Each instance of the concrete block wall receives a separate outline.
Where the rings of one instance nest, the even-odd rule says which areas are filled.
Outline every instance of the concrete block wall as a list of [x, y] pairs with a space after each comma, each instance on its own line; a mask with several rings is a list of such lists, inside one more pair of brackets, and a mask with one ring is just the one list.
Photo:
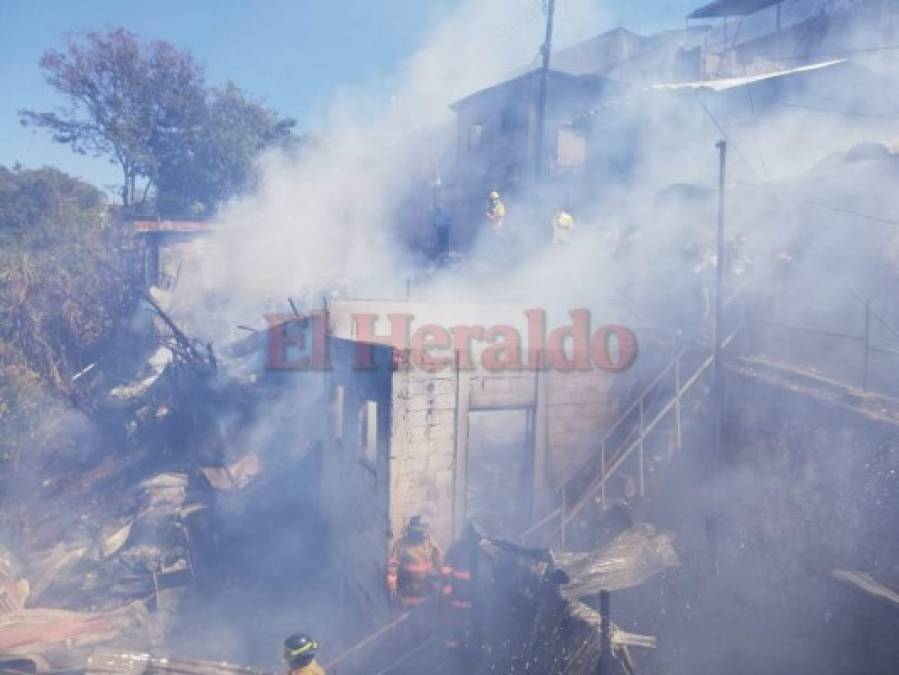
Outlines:
[[464, 453], [467, 430], [466, 417], [469, 411], [497, 408], [531, 408], [535, 411], [534, 486], [537, 491], [554, 488], [582, 463], [614, 417], [619, 405], [610, 395], [613, 377], [600, 371], [568, 372], [543, 371], [536, 380], [533, 371], [500, 374], [477, 371], [458, 376], [451, 368], [436, 374], [411, 369], [394, 373], [391, 420], [390, 467], [390, 522], [394, 537], [400, 536], [404, 525], [412, 515], [422, 514], [432, 521], [434, 539], [444, 548], [452, 541], [454, 528], [458, 531], [461, 524], [453, 521], [465, 517], [457, 504], [461, 490], [457, 472], [464, 471], [465, 462], [458, 455]]
[[537, 398], [537, 387], [534, 371], [488, 374], [475, 373], [471, 376], [469, 390], [470, 394], [469, 409], [473, 410], [506, 407], [535, 407]]
[[401, 536], [405, 524], [412, 515], [421, 514], [431, 521], [434, 540], [445, 550], [453, 539], [453, 515], [456, 451], [456, 415], [457, 379], [454, 371], [449, 369], [438, 373], [429, 373], [415, 368], [397, 371], [393, 374], [390, 455], [390, 522], [394, 541]]
[[[340, 428], [326, 445], [322, 460], [322, 509], [332, 531], [331, 555], [333, 563], [339, 570], [343, 610], [350, 616], [372, 626], [381, 621], [389, 611], [385, 582], [389, 545], [389, 464], [388, 455], [390, 428], [392, 349], [379, 346], [373, 348], [373, 357], [377, 367], [372, 370], [354, 370], [353, 366], [356, 344], [350, 341], [334, 339], [331, 344], [331, 361], [334, 367], [331, 377], [331, 395], [335, 405], [333, 422], [342, 421]], [[377, 452], [374, 464], [365, 460], [360, 443], [359, 409], [368, 401], [375, 401], [377, 405]], [[336, 410], [338, 386], [343, 390], [342, 415]]]
[[614, 421], [620, 403], [610, 395], [615, 376], [598, 370], [568, 372], [546, 371], [546, 438], [545, 483], [547, 487], [557, 487], [573, 472], [577, 469], [595, 447], [609, 425]]
[[[467, 420], [469, 411], [502, 408], [531, 408], [534, 412], [534, 488], [537, 495], [535, 516], [541, 515], [546, 495], [584, 459], [615, 414], [610, 390], [613, 376], [598, 371], [580, 372], [527, 371], [500, 373], [447, 369], [434, 373], [415, 368], [392, 368], [394, 349], [384, 346], [374, 346], [375, 371], [352, 370], [355, 341], [335, 338], [332, 342], [333, 384], [343, 386], [343, 423], [341, 432], [326, 449], [323, 464], [322, 502], [334, 534], [333, 555], [341, 573], [344, 595], [358, 606], [358, 611], [375, 622], [387, 612], [384, 578], [389, 553], [411, 515], [421, 514], [431, 521], [434, 541], [445, 551], [463, 525], [467, 443]], [[378, 402], [378, 461], [373, 465], [362, 460], [359, 444], [358, 411], [367, 399]]]

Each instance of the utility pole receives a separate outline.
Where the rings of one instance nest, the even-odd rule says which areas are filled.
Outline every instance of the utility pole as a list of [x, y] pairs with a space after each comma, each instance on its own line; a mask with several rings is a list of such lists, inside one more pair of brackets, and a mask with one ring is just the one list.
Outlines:
[[716, 262], [715, 297], [713, 335], [714, 355], [713, 370], [715, 409], [715, 435], [714, 442], [715, 454], [714, 461], [719, 463], [721, 456], [721, 441], [724, 387], [724, 376], [722, 360], [723, 340], [724, 274], [726, 265], [725, 236], [724, 232], [725, 218], [725, 192], [727, 145], [726, 141], [722, 140], [715, 145], [719, 152], [719, 196], [716, 241]]
[[[722, 140], [715, 145], [719, 151], [719, 197], [716, 238], [716, 273], [714, 299], [713, 336], [713, 384], [712, 391], [713, 429], [713, 455], [709, 460], [710, 468], [709, 479], [713, 485], [719, 476], [722, 463], [722, 440], [725, 388], [722, 358], [723, 346], [724, 271], [726, 266], [724, 233], [725, 217], [725, 195], [727, 142]], [[706, 518], [706, 531], [713, 571], [716, 576], [719, 572], [718, 548], [719, 513], [720, 503], [717, 498], [712, 500], [713, 512]]]
[[534, 175], [535, 181], [539, 181], [544, 175], [545, 169], [544, 147], [545, 143], [545, 129], [549, 71], [550, 65], [554, 18], [556, 0], [545, 0], [547, 18], [544, 42], [541, 48], [542, 56], [542, 64], [539, 78], [536, 117], [536, 126], [534, 156]]

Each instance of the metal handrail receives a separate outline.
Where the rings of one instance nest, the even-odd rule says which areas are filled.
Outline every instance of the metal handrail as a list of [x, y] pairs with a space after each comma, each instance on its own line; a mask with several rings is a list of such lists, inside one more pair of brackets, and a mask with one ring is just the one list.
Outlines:
[[[598, 460], [600, 464], [599, 477], [589, 484], [586, 490], [575, 505], [573, 514], [579, 512], [585, 502], [599, 489], [604, 489], [607, 482], [630, 454], [658, 424], [671, 407], [679, 402], [682, 396], [699, 378], [714, 360], [713, 356], [708, 357], [685, 383], [680, 382], [680, 361], [688, 351], [688, 346], [682, 346], [656, 376], [615, 420], [600, 440], [595, 448], [575, 470], [569, 473], [558, 488], [562, 505], [549, 513], [518, 536], [522, 539], [529, 537], [555, 519], [560, 519], [560, 524], [553, 533], [553, 538], [562, 530], [564, 540], [564, 528], [571, 519], [565, 515], [568, 510], [567, 497], [568, 486], [575, 478], [593, 467]], [[640, 433], [628, 446], [626, 437], [619, 446], [613, 458], [611, 468], [607, 464], [606, 455], [607, 443], [634, 411], [644, 406], [647, 398], [665, 379], [673, 368], [675, 372], [675, 391], [671, 399], [647, 426], [639, 425]], [[742, 294], [749, 284], [747, 278], [726, 297], [723, 304], [725, 308], [730, 307]], [[741, 324], [723, 343], [723, 348], [727, 346], [741, 329]]]
[[344, 651], [324, 666], [329, 671], [336, 669], [338, 665], [347, 660], [350, 656], [359, 652], [365, 647], [373, 643], [378, 639], [394, 630], [409, 619], [414, 610], [407, 610], [395, 619], [364, 638]]
[[557, 508], [548, 514], [525, 530], [519, 535], [519, 539], [524, 540], [531, 535], [546, 525], [554, 519], [560, 516], [564, 507], [564, 502], [562, 507]]
[[[608, 476], [605, 465], [605, 446], [615, 432], [639, 406], [642, 410], [644, 400], [657, 386], [685, 353], [686, 348], [682, 348], [662, 369], [649, 385], [645, 387], [624, 412], [620, 414], [599, 442], [598, 449], [602, 463], [600, 477]], [[596, 460], [597, 451], [593, 451], [583, 462], [561, 482], [562, 506], [549, 513], [520, 534], [518, 538], [525, 539], [558, 517], [565, 521], [566, 501], [566, 486], [589, 465]], [[592, 487], [587, 489], [592, 492]]]
[[675, 362], [685, 354], [687, 348], [682, 348], [660, 372], [658, 376], [646, 387], [641, 392], [624, 412], [620, 414], [614, 423], [610, 426], [597, 445], [597, 449], [590, 453], [583, 463], [569, 474], [561, 484], [565, 485], [571, 481], [574, 477], [581, 473], [585, 465], [589, 464], [596, 457], [597, 453], [601, 446], [609, 441], [614, 433], [639, 406], [644, 399], [652, 392], [674, 366]]
[[[630, 456], [644, 441], [647, 436], [652, 432], [686, 392], [691, 388], [714, 362], [714, 355], [709, 355], [694, 373], [641, 431], [623, 451], [618, 452], [612, 462], [588, 488], [567, 515], [562, 513], [560, 526], [553, 534], [553, 538], [579, 513], [596, 492], [601, 487], [612, 477]], [[722, 348], [727, 347], [737, 335], [739, 328], [722, 342]]]

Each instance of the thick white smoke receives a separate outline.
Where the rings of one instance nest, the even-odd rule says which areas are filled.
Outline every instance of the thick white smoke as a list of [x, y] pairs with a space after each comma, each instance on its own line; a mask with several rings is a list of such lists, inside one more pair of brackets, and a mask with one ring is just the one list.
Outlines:
[[[435, 175], [440, 160], [453, 148], [455, 130], [450, 104], [464, 96], [503, 79], [527, 65], [535, 66], [544, 30], [543, 6], [538, 0], [503, 0], [487, 3], [468, 0], [438, 22], [419, 50], [400, 65], [390, 97], [384, 102], [383, 85], [339, 91], [332, 104], [326, 127], [315, 132], [316, 140], [294, 157], [271, 153], [261, 159], [262, 179], [258, 193], [225, 209], [215, 225], [220, 229], [201, 272], [183, 269], [173, 308], [208, 338], [225, 343], [234, 337], [233, 328], [238, 323], [260, 325], [263, 306], [286, 308], [286, 296], [301, 297], [337, 288], [368, 297], [400, 294], [411, 263], [399, 240], [394, 213], [415, 179]], [[600, 4], [581, 0], [568, 2], [557, 34], [563, 44], [594, 33], [608, 24]]]
[[[836, 300], [832, 270], [837, 252], [857, 251], [859, 223], [836, 219], [832, 211], [812, 212], [809, 204], [824, 200], [881, 214], [888, 203], [863, 197], [890, 194], [890, 174], [860, 173], [857, 183], [840, 184], [847, 171], [840, 154], [832, 180], [793, 181], [832, 155], [864, 140], [885, 141], [895, 128], [888, 119], [830, 114], [751, 98], [760, 88], [743, 88], [725, 98], [716, 94], [640, 92], [621, 107], [639, 132], [633, 137], [633, 181], [619, 186], [595, 185], [603, 200], [577, 213], [577, 245], [565, 248], [523, 246], [517, 261], [497, 274], [490, 246], [477, 247], [466, 264], [439, 272], [422, 292], [437, 305], [469, 300], [504, 302], [546, 309], [562, 321], [570, 308], [591, 307], [598, 322], [625, 322], [639, 326], [681, 327], [687, 304], [698, 302], [682, 280], [705, 266], [705, 282], [713, 269], [701, 255], [714, 244], [717, 155], [714, 144], [725, 135], [730, 143], [728, 237], [747, 234], [750, 252], [764, 278], [779, 252], [790, 246], [799, 223], [820, 222], [797, 273], [817, 310], [842, 312], [846, 303]], [[287, 297], [306, 298], [305, 308], [318, 306], [321, 294], [342, 289], [349, 297], [403, 297], [406, 278], [421, 276], [421, 266], [405, 249], [394, 217], [414, 180], [433, 173], [445, 156], [452, 156], [455, 130], [449, 103], [534, 65], [543, 30], [540, 2], [468, 0], [437, 25], [397, 74], [386, 102], [381, 87], [340, 92], [315, 143], [295, 157], [272, 155], [262, 158], [262, 183], [256, 194], [223, 210], [208, 263], [196, 278], [186, 268], [173, 295], [173, 313], [190, 323], [190, 332], [222, 344], [238, 336], [237, 324], [263, 325], [263, 311], [287, 311]], [[563, 0], [570, 23], [562, 14], [557, 29], [569, 42], [611, 26], [597, 2]], [[806, 89], [792, 89], [790, 103], [825, 107], [823, 81], [832, 92], [854, 91], [854, 70], [833, 68]], [[541, 210], [509, 202], [508, 226], [536, 232], [550, 227]], [[767, 498], [755, 473], [748, 480], [743, 472], [721, 481], [740, 493], [734, 503], [764, 504]], [[716, 507], [678, 487], [695, 512], [703, 514]], [[840, 270], [848, 278], [865, 268], [864, 254]], [[628, 236], [633, 240], [627, 255], [615, 259], [612, 254]], [[827, 479], [850, 467], [826, 465]], [[799, 617], [786, 610], [776, 626]], [[876, 110], [878, 96], [859, 103]], [[838, 101], [849, 108], [854, 102], [848, 94]], [[265, 433], [252, 430], [246, 436], [260, 439]], [[260, 428], [276, 423], [263, 416]]]

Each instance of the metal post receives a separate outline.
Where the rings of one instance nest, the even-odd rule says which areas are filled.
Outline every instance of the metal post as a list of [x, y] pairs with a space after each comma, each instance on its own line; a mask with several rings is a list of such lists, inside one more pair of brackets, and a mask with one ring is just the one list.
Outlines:
[[[675, 447], [679, 453], [682, 449], [682, 429], [681, 406], [681, 398], [680, 355], [675, 358]], [[671, 454], [669, 450], [669, 459]]]
[[642, 497], [645, 495], [644, 484], [644, 398], [641, 398], [639, 407], [640, 417], [640, 429], [638, 463], [638, 482], [639, 496]]
[[600, 498], [601, 507], [604, 511], [606, 507], [606, 465], [605, 440], [601, 444], [601, 475]]
[[722, 356], [723, 320], [724, 271], [726, 267], [724, 234], [725, 218], [725, 190], [727, 143], [723, 140], [716, 145], [719, 151], [719, 198], [716, 240], [716, 263], [715, 300], [713, 334], [714, 353], [713, 370], [713, 403], [715, 415], [714, 420], [714, 463], [719, 462], [721, 453], [721, 439], [724, 389]]
[[597, 670], [597, 675], [611, 675], [612, 671], [611, 646], [610, 595], [608, 590], [602, 589], [600, 593], [601, 636], [601, 650]]
[[555, 8], [555, 0], [546, 0], [547, 19], [544, 43], [541, 48], [542, 56], [542, 64], [539, 78], [536, 117], [534, 157], [534, 179], [538, 181], [544, 176], [544, 145], [548, 82], [548, 76], [550, 67], [551, 49]]
[[871, 300], [866, 298], [865, 305], [865, 318], [864, 341], [864, 354], [863, 365], [862, 388], [864, 392], [868, 392], [868, 378], [870, 355], [871, 310]]
[[[727, 144], [722, 139], [716, 146], [719, 151], [719, 204], [717, 226], [717, 254], [715, 296], [715, 310], [713, 332], [714, 347], [713, 368], [713, 386], [712, 395], [714, 435], [714, 453], [709, 463], [711, 474], [717, 474], [722, 464], [722, 440], [724, 385], [724, 374], [722, 362], [723, 276], [726, 265], [724, 240], [726, 158]], [[706, 517], [706, 531], [710, 559], [714, 573], [718, 574], [718, 547], [717, 538], [719, 505], [716, 499], [712, 499], [712, 510]], [[716, 480], [714, 475], [710, 479]]]

